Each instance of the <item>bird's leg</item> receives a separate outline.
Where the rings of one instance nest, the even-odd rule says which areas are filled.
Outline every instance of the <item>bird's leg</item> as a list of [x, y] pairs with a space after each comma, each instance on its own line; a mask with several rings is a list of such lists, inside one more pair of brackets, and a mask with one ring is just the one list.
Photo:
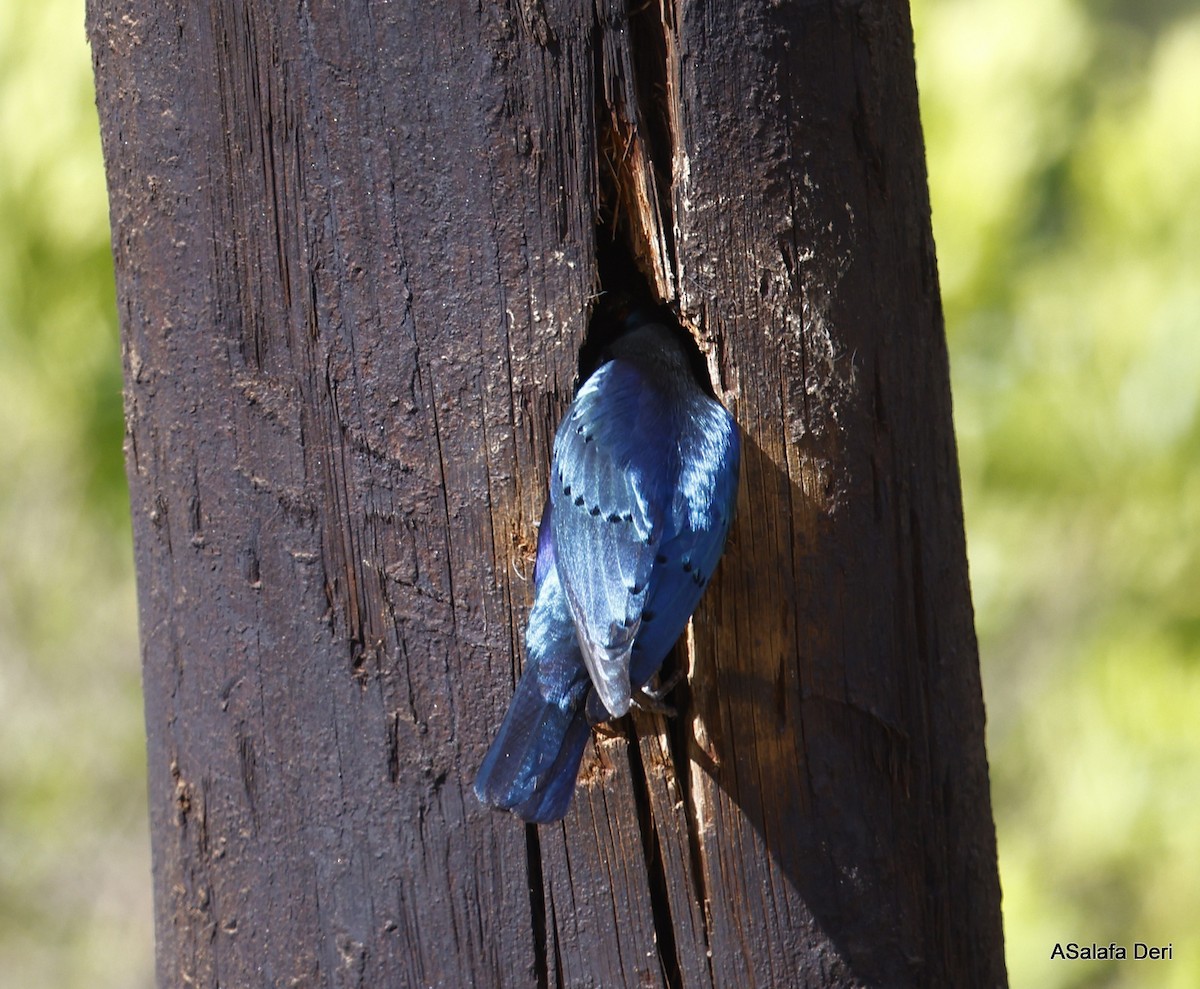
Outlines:
[[656, 687], [652, 688], [647, 684], [642, 686], [638, 695], [631, 698], [631, 703], [641, 710], [657, 713], [669, 717], [675, 717], [678, 711], [672, 706], [664, 702], [664, 698], [684, 679], [684, 669], [676, 669], [666, 680], [660, 681]]

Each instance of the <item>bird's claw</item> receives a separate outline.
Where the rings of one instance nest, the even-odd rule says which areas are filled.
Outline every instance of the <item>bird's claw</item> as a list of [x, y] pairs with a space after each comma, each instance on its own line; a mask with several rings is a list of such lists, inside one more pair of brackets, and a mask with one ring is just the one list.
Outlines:
[[638, 694], [631, 698], [631, 704], [641, 710], [659, 714], [669, 717], [677, 716], [677, 711], [672, 705], [665, 703], [664, 698], [685, 678], [683, 669], [677, 669], [665, 681], [660, 681], [657, 687], [652, 688], [647, 684], [642, 686]]

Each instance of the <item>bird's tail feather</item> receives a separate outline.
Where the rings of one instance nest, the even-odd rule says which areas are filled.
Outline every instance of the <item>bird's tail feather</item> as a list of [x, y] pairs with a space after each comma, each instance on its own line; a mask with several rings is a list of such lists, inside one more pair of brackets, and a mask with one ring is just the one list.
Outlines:
[[590, 731], [584, 704], [588, 686], [586, 675], [563, 688], [545, 682], [537, 663], [532, 663], [523, 673], [499, 731], [484, 759], [474, 784], [475, 791], [480, 800], [495, 807], [512, 810], [526, 821], [541, 823], [559, 820], [566, 814], [574, 789], [583, 753]]

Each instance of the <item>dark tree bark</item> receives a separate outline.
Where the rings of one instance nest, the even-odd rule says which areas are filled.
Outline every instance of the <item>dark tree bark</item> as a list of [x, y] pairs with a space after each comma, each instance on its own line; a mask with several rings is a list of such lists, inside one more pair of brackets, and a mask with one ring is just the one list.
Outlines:
[[[88, 14], [108, 172], [126, 368], [129, 467], [141, 609], [160, 986], [1001, 986], [1005, 981], [994, 843], [948, 381], [906, 6], [898, 0], [774, 4], [525, 0], [500, 5], [233, 0], [196, 4], [90, 0]], [[674, 721], [642, 713], [594, 745], [567, 821], [538, 829], [479, 806], [469, 785], [518, 675], [532, 586], [530, 559], [556, 421], [570, 399], [596, 293], [636, 283], [677, 306], [744, 433], [742, 495], [731, 545], [677, 659], [691, 671]]]

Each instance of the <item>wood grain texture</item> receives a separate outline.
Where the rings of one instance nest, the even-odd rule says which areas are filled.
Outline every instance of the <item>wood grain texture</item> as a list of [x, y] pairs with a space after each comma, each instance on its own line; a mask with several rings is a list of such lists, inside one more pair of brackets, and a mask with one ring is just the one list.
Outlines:
[[[500, 5], [228, 1], [196, 4], [90, 0], [88, 12], [108, 176], [126, 371], [127, 451], [139, 583], [160, 986], [1001, 986], [1005, 981], [978, 672], [907, 11], [902, 2], [573, 4], [525, 0]], [[602, 252], [625, 254], [693, 331], [744, 434], [742, 493], [731, 545], [678, 658], [692, 672], [674, 720], [640, 712], [588, 751], [574, 808], [562, 824], [537, 829], [480, 807], [469, 785], [520, 669], [535, 540], [554, 428], [571, 395], [596, 293]]]

